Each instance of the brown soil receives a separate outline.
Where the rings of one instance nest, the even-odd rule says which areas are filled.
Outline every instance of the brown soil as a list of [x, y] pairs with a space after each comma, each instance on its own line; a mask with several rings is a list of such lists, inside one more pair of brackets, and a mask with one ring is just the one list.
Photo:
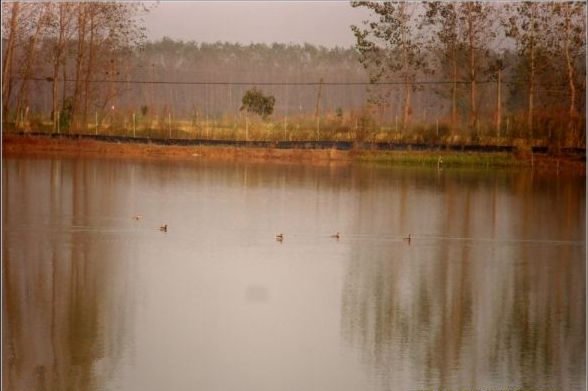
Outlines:
[[133, 158], [195, 160], [199, 159], [220, 160], [276, 161], [287, 162], [300, 162], [317, 164], [348, 163], [352, 160], [350, 152], [331, 149], [327, 150], [312, 150], [261, 148], [245, 148], [210, 146], [178, 146], [105, 142], [90, 140], [55, 139], [51, 137], [4, 135], [2, 145], [2, 150], [5, 155], [41, 155], [54, 154], [72, 156], [116, 157]]
[[[63, 139], [39, 136], [4, 135], [2, 145], [3, 154], [8, 156], [21, 155], [48, 155], [71, 156], [116, 157], [116, 158], [198, 160], [198, 159], [219, 160], [271, 161], [289, 163], [307, 163], [320, 165], [343, 164], [349, 164], [355, 159], [356, 153], [352, 151], [343, 151], [332, 149], [324, 150], [226, 147], [218, 146], [172, 146], [166, 145], [121, 143], [86, 140]], [[587, 174], [585, 160], [576, 158], [564, 157], [555, 157], [540, 155], [533, 156], [517, 154], [513, 156], [524, 166], [531, 167], [539, 171], [559, 171], [583, 175]], [[426, 154], [427, 152], [416, 152]]]

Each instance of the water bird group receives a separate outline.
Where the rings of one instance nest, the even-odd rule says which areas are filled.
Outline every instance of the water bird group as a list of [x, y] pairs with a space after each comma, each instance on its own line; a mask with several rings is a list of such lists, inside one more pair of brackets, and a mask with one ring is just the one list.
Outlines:
[[[163, 232], [167, 232], [168, 228], [168, 225], [166, 224], [164, 224], [159, 227], [159, 230]], [[131, 218], [137, 221], [141, 220], [144, 217], [141, 215], [135, 215]]]
[[[275, 237], [276, 241], [281, 242], [284, 240], [284, 235], [283, 233], [279, 233], [278, 235], [277, 233]], [[338, 240], [339, 240], [341, 236], [340, 232], [336, 232], [335, 234], [329, 236], [330, 238], [334, 238]]]

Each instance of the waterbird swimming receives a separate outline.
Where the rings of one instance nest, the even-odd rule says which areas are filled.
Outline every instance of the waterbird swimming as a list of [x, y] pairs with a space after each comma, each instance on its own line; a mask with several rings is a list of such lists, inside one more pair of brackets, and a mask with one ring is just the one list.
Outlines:
[[137, 215], [133, 216], [133, 219], [138, 221], [138, 220], [142, 219], [143, 216], [141, 215]]
[[407, 240], [409, 245], [411, 241], [411, 235], [409, 232], [408, 236], [403, 238], [403, 240]]
[[338, 231], [336, 234], [329, 236], [332, 238], [337, 238], [335, 239], [339, 240], [341, 235], [340, 234]]
[[163, 224], [165, 225], [161, 225], [159, 229], [161, 230], [159, 231], [167, 232], [167, 228], [168, 228], [167, 224]]
[[283, 233], [278, 233], [280, 234], [277, 234], [275, 238], [276, 238], [276, 240], [280, 242], [283, 241], [284, 237]]

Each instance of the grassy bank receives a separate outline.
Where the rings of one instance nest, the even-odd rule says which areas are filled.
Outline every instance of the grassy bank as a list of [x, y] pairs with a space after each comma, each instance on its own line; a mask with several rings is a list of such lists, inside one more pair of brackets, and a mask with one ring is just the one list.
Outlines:
[[523, 167], [528, 165], [526, 159], [517, 158], [513, 153], [488, 153], [466, 152], [426, 151], [396, 151], [392, 152], [382, 151], [375, 152], [369, 151], [361, 151], [356, 153], [355, 160], [365, 162], [375, 163], [383, 165], [397, 165], [447, 167]]
[[150, 143], [111, 142], [99, 141], [91, 139], [63, 138], [6, 134], [3, 138], [2, 149], [5, 156], [23, 155], [64, 155], [106, 157], [159, 159], [167, 160], [174, 159], [196, 160], [201, 159], [266, 161], [323, 164], [337, 164], [366, 163], [382, 165], [401, 165], [446, 168], [455, 167], [502, 168], [528, 168], [546, 171], [567, 171], [585, 175], [585, 159], [570, 157], [557, 157], [526, 153], [441, 151], [437, 150], [423, 151], [383, 151], [354, 149], [350, 150], [326, 149], [300, 149], [294, 148], [286, 149], [267, 147], [247, 147], [200, 145], [161, 145]]

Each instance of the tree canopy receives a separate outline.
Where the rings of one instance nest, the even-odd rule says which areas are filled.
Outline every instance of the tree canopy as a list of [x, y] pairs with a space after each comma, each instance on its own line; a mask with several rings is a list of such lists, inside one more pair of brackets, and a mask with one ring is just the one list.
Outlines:
[[275, 101], [275, 97], [270, 95], [266, 96], [259, 90], [254, 87], [246, 92], [242, 99], [242, 105], [240, 110], [247, 110], [248, 112], [252, 112], [259, 115], [264, 119], [265, 119], [273, 113]]

